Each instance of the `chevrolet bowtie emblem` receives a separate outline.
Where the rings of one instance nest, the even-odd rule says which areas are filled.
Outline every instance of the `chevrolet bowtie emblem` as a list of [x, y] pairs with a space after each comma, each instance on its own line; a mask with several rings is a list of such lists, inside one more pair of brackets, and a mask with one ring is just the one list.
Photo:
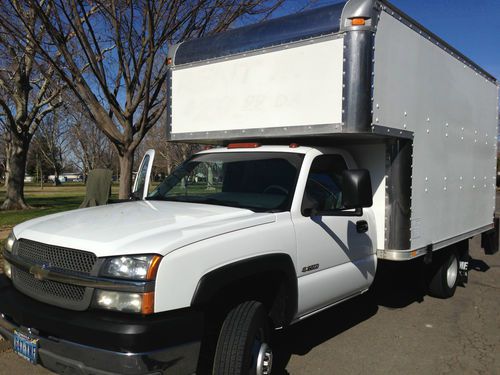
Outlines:
[[47, 270], [45, 265], [42, 266], [36, 265], [32, 266], [31, 266], [29, 270], [29, 273], [33, 275], [35, 279], [42, 281], [47, 278], [48, 274], [49, 276], [49, 271]]

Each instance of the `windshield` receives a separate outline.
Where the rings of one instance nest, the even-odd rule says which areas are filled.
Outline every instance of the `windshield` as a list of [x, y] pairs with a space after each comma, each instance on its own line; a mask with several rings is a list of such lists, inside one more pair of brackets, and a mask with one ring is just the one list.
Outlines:
[[235, 152], [233, 153], [217, 153], [196, 155], [174, 170], [146, 199], [151, 200], [162, 200], [222, 205], [250, 209], [254, 211], [271, 211], [275, 212], [289, 210], [303, 158], [303, 154], [274, 152]]

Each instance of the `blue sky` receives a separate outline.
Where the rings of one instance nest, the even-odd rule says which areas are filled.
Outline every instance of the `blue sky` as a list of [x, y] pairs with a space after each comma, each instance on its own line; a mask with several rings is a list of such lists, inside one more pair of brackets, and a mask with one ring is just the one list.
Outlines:
[[[500, 81], [500, 0], [391, 0], [391, 3], [405, 12], [478, 64]], [[284, 9], [287, 13], [301, 10], [306, 3], [314, 7], [340, 2], [336, 0], [286, 0]]]

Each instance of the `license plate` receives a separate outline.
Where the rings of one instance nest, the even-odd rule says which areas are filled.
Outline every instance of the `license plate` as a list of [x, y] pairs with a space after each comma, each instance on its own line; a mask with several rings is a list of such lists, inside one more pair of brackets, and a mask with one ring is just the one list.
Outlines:
[[35, 339], [27, 335], [17, 331], [15, 331], [14, 334], [13, 348], [14, 352], [26, 360], [33, 364], [37, 364], [38, 354], [38, 339]]

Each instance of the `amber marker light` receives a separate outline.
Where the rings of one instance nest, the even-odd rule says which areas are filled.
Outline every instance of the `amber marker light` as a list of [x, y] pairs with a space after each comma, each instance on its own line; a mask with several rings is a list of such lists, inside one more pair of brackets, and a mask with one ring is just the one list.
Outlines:
[[144, 293], [142, 296], [142, 304], [141, 313], [144, 315], [148, 315], [154, 313], [154, 292], [147, 292], [149, 293]]
[[353, 18], [351, 21], [352, 26], [363, 26], [367, 23], [366, 22], [364, 18]]
[[151, 261], [150, 265], [147, 272], [146, 277], [147, 280], [154, 280], [156, 276], [162, 257], [158, 255], [155, 255]]

